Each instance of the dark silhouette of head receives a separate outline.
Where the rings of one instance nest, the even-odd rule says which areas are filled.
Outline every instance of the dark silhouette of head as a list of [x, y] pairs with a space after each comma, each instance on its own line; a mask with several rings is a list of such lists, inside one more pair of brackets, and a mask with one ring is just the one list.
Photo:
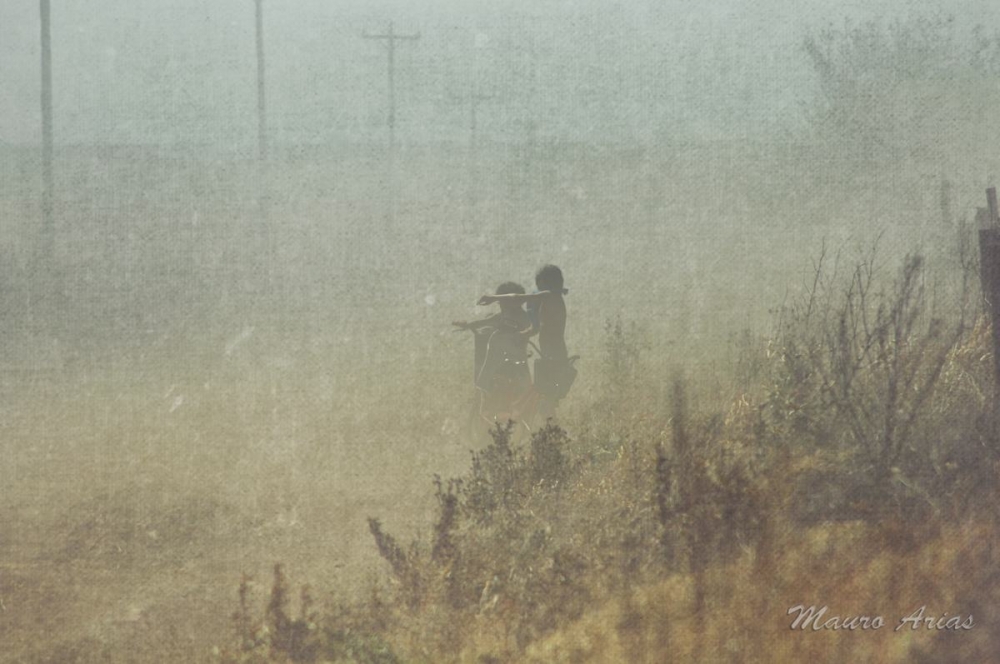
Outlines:
[[525, 289], [520, 284], [513, 282], [504, 282], [498, 286], [495, 292], [496, 295], [517, 294], [521, 295], [525, 294]]
[[550, 291], [562, 293], [564, 289], [563, 275], [560, 269], [554, 265], [548, 264], [539, 269], [535, 277], [536, 285], [539, 290], [546, 291]]

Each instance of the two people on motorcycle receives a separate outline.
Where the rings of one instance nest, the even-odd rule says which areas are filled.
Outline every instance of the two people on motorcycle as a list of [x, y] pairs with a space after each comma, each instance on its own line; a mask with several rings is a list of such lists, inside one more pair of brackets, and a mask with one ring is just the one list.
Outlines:
[[[511, 420], [527, 422], [533, 419], [536, 413], [544, 420], [554, 415], [556, 405], [567, 393], [577, 373], [572, 365], [575, 358], [568, 357], [565, 339], [566, 311], [562, 271], [554, 265], [546, 265], [536, 273], [536, 292], [529, 294], [520, 286], [512, 282], [501, 284], [495, 294], [483, 295], [478, 305], [500, 304], [500, 312], [480, 321], [455, 323], [459, 328], [489, 333], [477, 334], [476, 385], [483, 393], [481, 415], [490, 422]], [[536, 334], [539, 342], [537, 347], [540, 357], [536, 359], [534, 381], [528, 367], [528, 342]]]
[[[528, 362], [528, 344], [532, 329], [532, 322], [522, 304], [506, 301], [500, 307], [499, 312], [480, 320], [469, 322], [457, 321], [453, 323], [457, 328], [474, 332], [475, 338], [475, 364], [474, 381], [481, 394], [480, 415], [489, 422], [524, 419], [524, 414], [518, 404], [530, 392], [531, 378]], [[497, 287], [496, 294], [500, 296], [525, 294], [524, 288], [513, 282], [506, 282]]]

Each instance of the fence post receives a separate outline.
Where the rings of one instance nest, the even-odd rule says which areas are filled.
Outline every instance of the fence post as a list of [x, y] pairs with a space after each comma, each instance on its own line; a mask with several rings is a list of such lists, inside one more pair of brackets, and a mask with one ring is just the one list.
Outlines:
[[988, 215], [987, 227], [979, 229], [980, 257], [980, 274], [983, 295], [991, 315], [995, 375], [994, 390], [994, 406], [1000, 405], [1000, 220], [995, 187], [990, 187], [987, 191]]

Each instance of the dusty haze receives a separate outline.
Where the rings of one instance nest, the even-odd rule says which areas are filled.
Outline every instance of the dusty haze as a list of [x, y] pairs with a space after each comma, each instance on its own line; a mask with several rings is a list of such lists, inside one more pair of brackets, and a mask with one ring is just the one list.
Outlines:
[[[469, 436], [471, 340], [450, 330], [450, 321], [480, 315], [476, 297], [511, 278], [531, 289], [536, 267], [559, 264], [567, 277], [570, 351], [581, 354], [580, 378], [562, 413], [571, 434], [600, 383], [606, 321], [635, 322], [656, 371], [690, 375], [706, 407], [731, 397], [737, 339], [770, 330], [773, 310], [807, 288], [822, 243], [849, 254], [881, 233], [888, 260], [920, 246], [944, 275], [961, 221], [970, 222], [1000, 167], [997, 109], [1000, 61], [971, 65], [975, 26], [994, 36], [1000, 13], [996, 2], [711, 2], [488, 2], [264, 0], [268, 160], [259, 161], [254, 4], [248, 0], [100, 0], [54, 3], [52, 19], [55, 173], [53, 235], [42, 237], [39, 6], [30, 0], [0, 3], [0, 335], [0, 600], [0, 661], [65, 661], [65, 653], [112, 652], [116, 661], [196, 661], [226, 629], [241, 571], [263, 576], [277, 559], [324, 591], [350, 593], [379, 571], [363, 518], [377, 512], [394, 531], [414, 534], [433, 506], [428, 478], [460, 471], [477, 441]], [[889, 74], [892, 92], [866, 112], [876, 143], [828, 119], [828, 95], [803, 43], [826, 28], [948, 19], [952, 41], [926, 60], [891, 64], [858, 76]], [[390, 23], [421, 40], [398, 44], [396, 157], [388, 147], [386, 48], [361, 35], [385, 31]]]

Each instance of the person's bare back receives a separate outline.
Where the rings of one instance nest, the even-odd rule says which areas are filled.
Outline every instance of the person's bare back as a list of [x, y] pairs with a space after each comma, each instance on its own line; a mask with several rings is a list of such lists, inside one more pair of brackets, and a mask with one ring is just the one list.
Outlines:
[[549, 296], [538, 300], [538, 331], [539, 349], [543, 357], [553, 359], [563, 360], [569, 357], [565, 340], [566, 315], [566, 306], [561, 292], [548, 290]]
[[535, 363], [535, 373], [534, 386], [544, 400], [539, 410], [544, 417], [551, 416], [558, 401], [564, 397], [575, 377], [576, 373], [568, 354], [565, 338], [567, 312], [563, 296], [566, 292], [563, 286], [563, 278], [560, 268], [546, 264], [536, 275], [536, 285], [540, 291], [530, 294], [485, 295], [478, 302], [482, 305], [498, 302], [520, 305], [527, 304], [532, 315], [532, 327], [526, 334], [530, 336], [536, 334], [539, 338], [539, 349], [541, 356]]

